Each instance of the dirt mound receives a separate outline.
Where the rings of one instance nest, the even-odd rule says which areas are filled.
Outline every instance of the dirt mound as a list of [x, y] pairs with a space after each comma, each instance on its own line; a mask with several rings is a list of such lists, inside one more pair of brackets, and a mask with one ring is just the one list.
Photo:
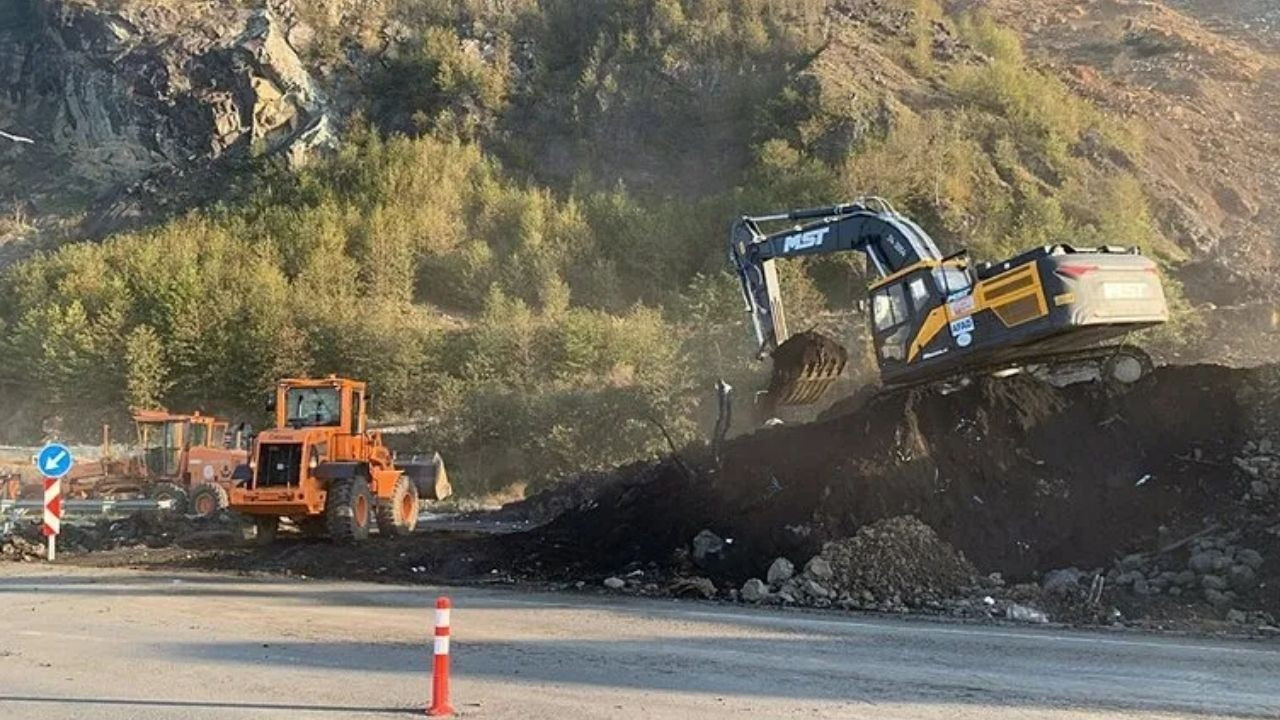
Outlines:
[[[1236, 459], [1248, 455], [1247, 446], [1280, 447], [1273, 428], [1280, 395], [1280, 368], [1238, 370], [1212, 366], [1164, 367], [1125, 394], [1091, 384], [1054, 389], [1020, 378], [984, 381], [949, 395], [919, 389], [877, 396], [856, 411], [811, 424], [770, 428], [728, 442], [719, 465], [702, 449], [687, 450], [682, 458], [629, 467], [601, 487], [594, 500], [523, 536], [522, 558], [549, 570], [545, 574], [605, 573], [648, 563], [671, 567], [688, 563], [690, 540], [705, 528], [727, 541], [723, 550], [697, 563], [712, 579], [742, 583], [779, 555], [800, 563], [818, 553], [824, 543], [849, 537], [880, 519], [914, 515], [986, 573], [1000, 572], [1012, 580], [1026, 580], [1058, 567], [1106, 568], [1127, 554], [1154, 550], [1214, 522], [1254, 535], [1279, 526], [1280, 480], [1244, 471]], [[1280, 559], [1267, 559], [1259, 576], [1280, 575]]]
[[931, 528], [913, 517], [896, 517], [877, 522], [859, 529], [855, 536], [826, 543], [819, 557], [828, 562], [832, 572], [832, 589], [871, 602], [895, 601], [918, 607], [929, 601], [951, 596], [975, 584], [976, 570], [960, 553], [940, 539]]

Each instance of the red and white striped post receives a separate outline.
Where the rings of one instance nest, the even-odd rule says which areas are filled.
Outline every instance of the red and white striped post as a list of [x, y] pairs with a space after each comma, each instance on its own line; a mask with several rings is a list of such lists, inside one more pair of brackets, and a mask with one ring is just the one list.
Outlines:
[[450, 619], [451, 601], [446, 597], [439, 597], [436, 602], [435, 621], [432, 702], [425, 714], [429, 716], [452, 716], [455, 712], [450, 703], [449, 694], [449, 671]]
[[47, 537], [47, 559], [51, 562], [55, 560], [56, 554], [56, 536], [60, 533], [61, 503], [61, 483], [59, 478], [44, 477], [44, 486], [43, 534]]

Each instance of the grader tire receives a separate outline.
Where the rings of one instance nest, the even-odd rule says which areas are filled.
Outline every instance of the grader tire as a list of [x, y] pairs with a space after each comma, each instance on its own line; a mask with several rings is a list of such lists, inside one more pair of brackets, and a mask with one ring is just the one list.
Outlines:
[[385, 500], [379, 500], [377, 507], [377, 523], [380, 534], [386, 537], [411, 535], [416, 528], [419, 510], [419, 497], [416, 485], [407, 475], [402, 475], [396, 482], [391, 497]]
[[188, 495], [185, 489], [175, 483], [161, 482], [153, 485], [146, 494], [150, 500], [160, 501], [168, 500], [173, 501], [168, 511], [176, 515], [186, 514], [188, 504]]
[[204, 518], [210, 517], [225, 509], [229, 506], [229, 498], [227, 490], [222, 486], [212, 483], [201, 483], [192, 490], [189, 501], [191, 511], [197, 516]]
[[373, 498], [367, 481], [362, 476], [333, 481], [327, 493], [325, 512], [326, 525], [330, 538], [337, 542], [349, 543], [362, 541], [368, 538], [373, 520]]

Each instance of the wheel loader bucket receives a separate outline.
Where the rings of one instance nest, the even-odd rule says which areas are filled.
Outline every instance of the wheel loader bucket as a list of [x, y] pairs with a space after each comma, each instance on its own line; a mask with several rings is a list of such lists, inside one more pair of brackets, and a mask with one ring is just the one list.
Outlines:
[[443, 460], [437, 452], [431, 458], [420, 460], [416, 457], [411, 460], [396, 463], [395, 467], [405, 473], [414, 483], [418, 491], [419, 499], [437, 501], [446, 499], [452, 495], [452, 491]]
[[841, 344], [820, 333], [809, 331], [792, 336], [772, 352], [773, 370], [765, 400], [770, 407], [811, 404], [818, 401], [843, 372], [848, 360], [848, 352]]

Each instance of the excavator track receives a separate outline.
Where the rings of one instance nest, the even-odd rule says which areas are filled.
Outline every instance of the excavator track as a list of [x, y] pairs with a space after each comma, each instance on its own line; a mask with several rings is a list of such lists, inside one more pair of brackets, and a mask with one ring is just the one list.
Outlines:
[[[1120, 385], [1133, 384], [1154, 370], [1154, 362], [1144, 350], [1132, 344], [1117, 344], [1080, 350], [1028, 356], [1004, 363], [978, 368], [967, 368], [938, 377], [926, 378], [909, 382], [886, 385], [883, 390], [897, 390], [925, 386], [943, 386], [968, 381], [978, 375], [997, 375], [1011, 371], [1025, 371], [1052, 384], [1067, 385], [1094, 379], [1101, 379]], [[1098, 363], [1098, 377], [1059, 383], [1052, 381], [1053, 368], [1088, 363]]]

